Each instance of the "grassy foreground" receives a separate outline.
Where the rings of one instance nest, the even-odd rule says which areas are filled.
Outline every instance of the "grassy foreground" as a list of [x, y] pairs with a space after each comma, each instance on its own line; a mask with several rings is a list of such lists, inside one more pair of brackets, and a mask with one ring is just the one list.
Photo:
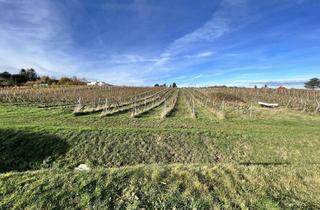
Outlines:
[[228, 164], [212, 166], [196, 165], [156, 165], [103, 169], [99, 169], [88, 172], [81, 172], [53, 170], [17, 173], [9, 173], [0, 175], [0, 208], [35, 209], [48, 208], [84, 208], [89, 206], [93, 208], [124, 208], [133, 209], [142, 208], [149, 209], [154, 208], [158, 209], [185, 208], [212, 209], [245, 209], [249, 208], [258, 209], [280, 209], [285, 208], [300, 209], [304, 208], [315, 209], [320, 209], [320, 171], [318, 167], [311, 167], [304, 168], [288, 166], [280, 167], [276, 166], [270, 167], [252, 166], [248, 167]]
[[[251, 117], [228, 109], [225, 120], [219, 120], [202, 107], [196, 106], [197, 119], [191, 118], [183, 98], [179, 98], [176, 110], [165, 120], [158, 118], [163, 108], [159, 107], [136, 119], [130, 118], [130, 113], [122, 113], [118, 115], [102, 118], [97, 114], [76, 117], [71, 114], [72, 110], [65, 108], [42, 108], [7, 106], [0, 106], [0, 209], [60, 209], [64, 208], [93, 209], [103, 208], [156, 209], [180, 208], [217, 209], [320, 209], [320, 172], [319, 168], [320, 158], [320, 119], [319, 115], [283, 110], [267, 110], [256, 107]], [[83, 163], [89, 165], [92, 170], [88, 172], [78, 172], [73, 169]]]

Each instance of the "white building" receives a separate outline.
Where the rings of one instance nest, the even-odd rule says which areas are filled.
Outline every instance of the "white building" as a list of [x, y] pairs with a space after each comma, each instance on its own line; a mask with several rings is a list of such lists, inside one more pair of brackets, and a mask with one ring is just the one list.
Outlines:
[[107, 86], [108, 84], [104, 82], [90, 82], [86, 84], [89, 86]]

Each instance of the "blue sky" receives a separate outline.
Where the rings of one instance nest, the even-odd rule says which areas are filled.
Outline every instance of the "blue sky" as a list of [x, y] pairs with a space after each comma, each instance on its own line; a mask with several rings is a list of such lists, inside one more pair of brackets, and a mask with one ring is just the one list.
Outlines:
[[313, 77], [320, 77], [320, 0], [203, 0], [199, 1], [189, 0], [80, 0], [0, 0], [0, 71], [5, 70], [16, 72], [22, 68], [35, 68], [41, 75], [68, 76], [74, 75], [92, 80], [101, 80], [115, 84], [138, 85], [152, 85], [156, 83], [167, 83], [176, 82], [181, 85], [213, 85], [217, 84], [242, 85], [264, 84], [271, 81], [282, 82], [289, 86]]

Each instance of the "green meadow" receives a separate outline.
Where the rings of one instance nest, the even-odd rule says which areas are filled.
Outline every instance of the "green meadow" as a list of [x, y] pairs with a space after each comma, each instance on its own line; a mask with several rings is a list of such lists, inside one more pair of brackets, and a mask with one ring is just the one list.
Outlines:
[[[106, 209], [190, 209], [320, 209], [320, 115], [283, 109], [268, 109], [254, 106], [251, 115], [229, 108], [225, 110], [226, 119], [219, 119], [204, 107], [197, 104], [195, 108], [196, 118], [192, 117], [187, 106], [185, 95], [179, 95], [175, 109], [164, 119], [159, 118], [164, 107], [160, 106], [136, 118], [130, 117], [130, 112], [118, 113], [112, 116], [100, 117], [99, 113], [79, 116], [73, 116], [71, 108], [63, 107], [40, 108], [24, 106], [0, 105], [0, 209]], [[90, 171], [78, 171], [74, 169], [81, 164], [86, 164]]]

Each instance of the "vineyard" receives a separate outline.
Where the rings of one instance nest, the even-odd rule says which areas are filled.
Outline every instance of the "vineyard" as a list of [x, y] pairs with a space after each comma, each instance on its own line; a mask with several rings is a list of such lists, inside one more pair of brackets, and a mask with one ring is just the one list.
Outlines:
[[[225, 118], [226, 109], [241, 110], [245, 113], [250, 111], [260, 101], [274, 103], [279, 103], [281, 108], [304, 112], [315, 113], [320, 113], [320, 91], [316, 91], [292, 89], [261, 89], [239, 88], [186, 88], [182, 89], [180, 94], [169, 88], [153, 87], [155, 88], [145, 87], [115, 87], [111, 86], [101, 87], [88, 87], [84, 86], [74, 87], [70, 86], [62, 87], [40, 87], [32, 88], [28, 87], [6, 88], [0, 89], [0, 104], [6, 104], [22, 106], [49, 107], [56, 107], [60, 106], [69, 107], [74, 107], [73, 115], [82, 115], [100, 112], [101, 117], [134, 110], [132, 116], [136, 117], [159, 106], [164, 103], [172, 103], [177, 100], [178, 95], [184, 95], [189, 110], [194, 118], [195, 116], [195, 103], [205, 108], [221, 119]], [[167, 108], [173, 109], [175, 105]]]
[[[110, 86], [101, 87], [73, 86], [53, 86], [51, 87], [20, 87], [0, 89], [0, 209], [181, 209], [320, 209], [320, 203], [320, 149], [320, 91], [285, 89], [213, 88], [124, 87]], [[257, 102], [278, 103], [280, 107], [272, 108], [261, 107]]]
[[251, 103], [255, 104], [259, 101], [263, 101], [273, 103], [279, 103], [281, 107], [298, 111], [320, 113], [320, 91], [315, 90], [313, 91], [309, 90], [291, 89], [261, 89], [239, 88], [202, 88], [200, 91], [205, 94], [209, 98], [216, 103], [223, 103], [228, 106], [235, 107], [243, 107], [246, 102], [247, 105]]
[[70, 86], [62, 87], [58, 86], [56, 87], [27, 87], [5, 88], [0, 89], [0, 103], [7, 104], [15, 105], [34, 106], [46, 107], [61, 106], [73, 106], [77, 104], [80, 104], [84, 106], [93, 106], [104, 105], [106, 99], [109, 100], [109, 103], [124, 103], [128, 101], [132, 100], [132, 97], [145, 97], [145, 95], [151, 94], [159, 90], [160, 88], [127, 87], [123, 87], [103, 86], [99, 87], [83, 86]]

